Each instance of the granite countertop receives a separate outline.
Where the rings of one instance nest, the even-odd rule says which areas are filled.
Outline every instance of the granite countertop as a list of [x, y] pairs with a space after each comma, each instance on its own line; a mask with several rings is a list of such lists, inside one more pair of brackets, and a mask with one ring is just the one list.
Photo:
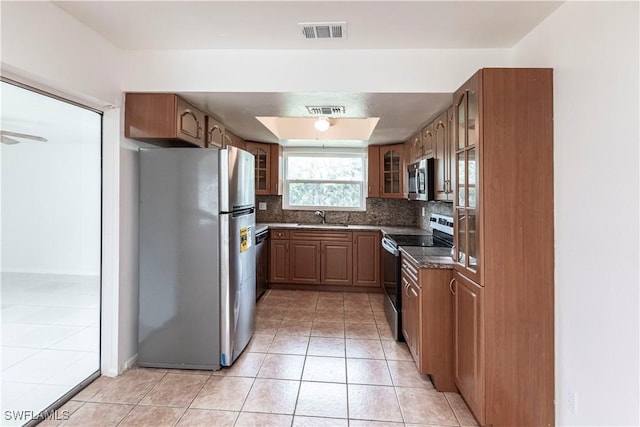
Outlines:
[[453, 260], [451, 257], [451, 248], [420, 247], [414, 247], [400, 246], [400, 250], [403, 256], [407, 256], [417, 263], [420, 268], [432, 268], [453, 269]]
[[417, 227], [395, 226], [360, 225], [356, 224], [343, 225], [339, 224], [308, 224], [286, 223], [256, 223], [256, 232], [267, 227], [270, 228], [279, 228], [302, 229], [318, 231], [330, 230], [335, 231], [382, 231], [383, 234], [403, 234], [426, 235], [430, 235], [432, 232]]
[[[325, 224], [327, 225], [317, 224], [277, 223], [256, 223], [256, 233], [268, 228], [293, 229], [302, 229], [318, 231], [332, 230], [333, 231], [380, 231], [384, 234], [400, 234], [423, 235], [431, 235], [430, 230], [425, 230], [417, 227], [397, 226], [353, 225]], [[436, 268], [453, 269], [453, 264], [449, 248], [433, 248], [400, 246], [400, 251], [409, 256], [422, 268]]]

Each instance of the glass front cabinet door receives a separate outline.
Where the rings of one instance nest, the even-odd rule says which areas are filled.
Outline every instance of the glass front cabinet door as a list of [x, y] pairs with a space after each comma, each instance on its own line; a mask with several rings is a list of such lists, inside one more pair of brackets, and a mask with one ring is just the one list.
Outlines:
[[255, 156], [255, 195], [266, 195], [270, 194], [270, 172], [269, 168], [270, 162], [270, 152], [268, 144], [252, 143], [247, 143], [247, 151], [248, 151]]
[[455, 208], [454, 218], [455, 236], [454, 259], [458, 270], [477, 283], [479, 283], [480, 258], [478, 225], [479, 181], [479, 158], [478, 154], [479, 134], [478, 85], [477, 79], [474, 78], [455, 94], [454, 105], [455, 109], [454, 144], [456, 151], [457, 190], [455, 194]]
[[403, 180], [404, 174], [402, 156], [402, 145], [389, 146], [381, 147], [380, 157], [381, 163], [381, 177], [382, 181], [381, 190], [381, 197], [388, 198], [403, 198]]

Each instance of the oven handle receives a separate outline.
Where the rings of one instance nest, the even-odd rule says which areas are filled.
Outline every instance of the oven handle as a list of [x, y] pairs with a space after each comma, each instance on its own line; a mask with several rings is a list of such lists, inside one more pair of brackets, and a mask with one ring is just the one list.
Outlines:
[[381, 241], [382, 246], [385, 250], [393, 255], [393, 256], [398, 257], [399, 255], [399, 250], [397, 246], [384, 236]]

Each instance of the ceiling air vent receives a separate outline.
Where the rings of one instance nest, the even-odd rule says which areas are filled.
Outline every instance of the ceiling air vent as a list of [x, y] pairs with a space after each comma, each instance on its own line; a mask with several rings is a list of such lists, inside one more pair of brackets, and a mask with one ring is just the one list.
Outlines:
[[306, 106], [307, 110], [308, 110], [309, 114], [313, 115], [322, 116], [338, 116], [343, 115], [347, 112], [344, 106]]
[[346, 38], [346, 22], [327, 22], [321, 23], [317, 22], [315, 23], [298, 23], [298, 26], [301, 28], [303, 37], [307, 39], [341, 39]]

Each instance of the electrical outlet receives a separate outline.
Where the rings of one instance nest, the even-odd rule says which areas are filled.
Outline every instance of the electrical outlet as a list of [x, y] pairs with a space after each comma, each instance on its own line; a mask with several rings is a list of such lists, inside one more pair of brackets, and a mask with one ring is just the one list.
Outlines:
[[421, 216], [424, 217], [426, 216], [426, 207], [422, 207], [421, 210]]
[[577, 394], [573, 391], [568, 391], [566, 394], [566, 404], [568, 409], [572, 414], [576, 415], [577, 413]]
[[267, 203], [265, 202], [259, 202], [258, 207], [259, 210], [267, 210]]

